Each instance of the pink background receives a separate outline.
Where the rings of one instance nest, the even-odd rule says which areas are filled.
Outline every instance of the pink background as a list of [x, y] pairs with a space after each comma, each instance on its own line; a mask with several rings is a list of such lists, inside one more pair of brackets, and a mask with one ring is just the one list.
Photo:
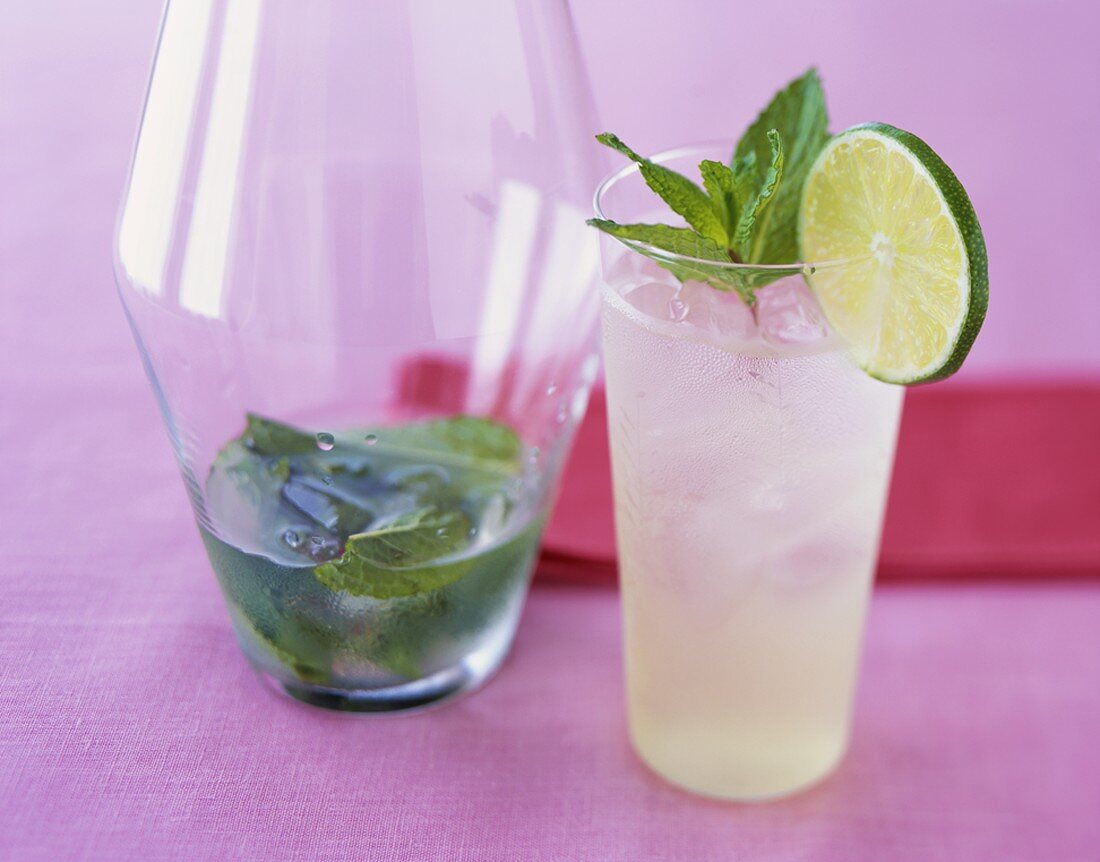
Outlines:
[[[651, 777], [630, 753], [622, 714], [616, 595], [605, 589], [535, 588], [512, 657], [486, 691], [439, 712], [403, 721], [364, 723], [310, 711], [263, 693], [238, 653], [111, 281], [111, 235], [161, 9], [155, 0], [7, 0], [0, 9], [0, 584], [0, 860], [302, 858], [488, 860], [930, 859], [1093, 860], [1100, 845], [1097, 728], [1100, 724], [1100, 597], [1095, 579], [1068, 584], [1055, 565], [1040, 582], [885, 585], [875, 590], [852, 752], [834, 779], [810, 793], [778, 805], [736, 808], [692, 799]], [[644, 151], [737, 132], [777, 85], [814, 61], [826, 79], [836, 128], [873, 117], [917, 130], [954, 166], [973, 197], [989, 241], [993, 295], [989, 320], [962, 378], [1100, 378], [1100, 299], [1086, 266], [1100, 233], [1100, 55], [1095, 44], [1100, 14], [1089, 2], [746, 2], [577, 0], [576, 17], [604, 124]]]
[[[1100, 227], [1100, 58], [1094, 39], [1100, 30], [1100, 7], [1084, 0], [987, 0], [911, 2], [788, 0], [781, 3], [636, 0], [628, 5], [610, 0], [586, 0], [572, 4], [602, 123], [645, 152], [696, 139], [735, 136], [778, 85], [814, 63], [825, 78], [834, 129], [875, 118], [917, 131], [953, 166], [973, 198], [989, 243], [991, 299], [988, 321], [965, 371], [965, 377], [1100, 375], [1100, 293], [1088, 268]], [[42, 193], [55, 186], [79, 196], [78, 205], [95, 213], [86, 236], [55, 236], [51, 247], [56, 254], [80, 254], [78, 272], [87, 291], [110, 292], [109, 241], [159, 20], [160, 4], [151, 0], [113, 0], [109, 3], [40, 0], [4, 4], [0, 26], [0, 121], [5, 219], [54, 219], [44, 195], [32, 200], [12, 181], [48, 161], [51, 171], [37, 177]], [[54, 158], [75, 148], [96, 153], [95, 161]], [[35, 277], [5, 261], [4, 281]]]

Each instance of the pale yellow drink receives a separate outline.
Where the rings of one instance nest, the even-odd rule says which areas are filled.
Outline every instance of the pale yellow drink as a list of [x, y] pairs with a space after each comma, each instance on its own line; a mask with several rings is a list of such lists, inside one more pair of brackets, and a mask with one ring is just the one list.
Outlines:
[[826, 331], [819, 311], [797, 275], [761, 290], [757, 322], [737, 298], [693, 283], [678, 291], [665, 274], [663, 282], [622, 281], [603, 287], [603, 331], [622, 594], [630, 735], [639, 754], [657, 773], [692, 791], [724, 798], [757, 799], [787, 794], [819, 780], [837, 764], [846, 747], [864, 616], [877, 551], [903, 389], [874, 381], [856, 367], [841, 343]]

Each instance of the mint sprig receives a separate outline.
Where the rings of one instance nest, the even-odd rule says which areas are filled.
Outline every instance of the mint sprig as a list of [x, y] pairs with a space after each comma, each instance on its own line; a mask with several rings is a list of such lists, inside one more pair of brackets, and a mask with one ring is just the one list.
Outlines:
[[687, 223], [687, 228], [660, 224], [621, 224], [605, 219], [590, 219], [588, 223], [647, 255], [682, 280], [698, 280], [720, 290], [735, 290], [749, 306], [755, 303], [755, 290], [788, 273], [747, 272], [726, 266], [730, 263], [761, 264], [795, 264], [798, 254], [797, 219], [802, 187], [810, 167], [829, 137], [823, 90], [816, 70], [811, 69], [780, 91], [742, 135], [728, 165], [705, 159], [699, 167], [703, 188], [685, 176], [640, 156], [612, 133], [599, 134], [596, 140], [635, 161], [647, 185]]

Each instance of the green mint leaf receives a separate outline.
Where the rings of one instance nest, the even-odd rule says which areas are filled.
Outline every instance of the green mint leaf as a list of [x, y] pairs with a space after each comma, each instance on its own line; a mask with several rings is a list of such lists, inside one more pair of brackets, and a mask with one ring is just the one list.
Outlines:
[[725, 248], [712, 240], [690, 229], [673, 227], [661, 224], [619, 224], [613, 221], [601, 219], [589, 219], [586, 223], [618, 239], [642, 244], [675, 254], [727, 263], [731, 261]]
[[410, 458], [423, 457], [426, 462], [451, 464], [498, 473], [514, 474], [520, 466], [523, 447], [520, 438], [509, 426], [482, 417], [458, 416], [449, 418], [399, 426], [375, 428], [363, 436], [373, 439], [373, 451], [382, 452], [390, 447], [398, 448], [404, 456]]
[[734, 195], [739, 211], [748, 203], [757, 186], [756, 167], [756, 157], [755, 152], [750, 152], [742, 158], [735, 159], [731, 169], [734, 180]]
[[399, 600], [377, 617], [377, 624], [372, 630], [369, 650], [370, 660], [396, 674], [410, 678], [419, 678], [426, 671], [435, 643], [460, 641], [485, 630], [514, 597], [528, 573], [537, 551], [543, 523], [541, 519], [537, 519], [512, 538], [479, 554], [469, 572], [446, 588]]
[[423, 632], [417, 631], [410, 637], [410, 632], [388, 622], [383, 631], [372, 639], [370, 649], [370, 656], [372, 663], [384, 668], [395, 675], [412, 680], [420, 678], [424, 673], [421, 655], [432, 642], [432, 632]]
[[[366, 452], [367, 437], [382, 451], [389, 447], [398, 447], [407, 455], [444, 455], [447, 462], [462, 462], [466, 466], [513, 472], [519, 464], [523, 443], [510, 427], [483, 417], [458, 416], [405, 425], [364, 430], [361, 439], [349, 439], [345, 433], [336, 440], [342, 453]], [[240, 439], [251, 452], [263, 456], [321, 455], [315, 435], [274, 420], [250, 413], [246, 417], [246, 428]], [[338, 472], [359, 469], [355, 463], [343, 464], [334, 453], [323, 459], [332, 462], [332, 470]]]
[[738, 204], [735, 193], [735, 186], [733, 172], [726, 164], [711, 160], [703, 160], [699, 167], [705, 190], [712, 200], [718, 204], [727, 238], [733, 235], [738, 213]]
[[395, 601], [384, 612], [376, 616], [369, 635], [368, 655], [371, 662], [398, 676], [414, 680], [424, 675], [432, 653], [437, 644], [451, 635], [449, 622], [460, 608], [444, 591], [437, 590]]
[[729, 253], [723, 246], [689, 228], [681, 228], [660, 224], [620, 224], [606, 219], [589, 219], [586, 223], [622, 241], [634, 250], [640, 252], [675, 274], [682, 280], [693, 278], [706, 281], [712, 273], [712, 268], [695, 262], [670, 260], [659, 252], [665, 252], [675, 255], [696, 258], [722, 264], [730, 262]]
[[[634, 250], [652, 259], [682, 281], [693, 280], [703, 282], [722, 291], [736, 290], [745, 302], [751, 305], [755, 303], [755, 297], [742, 272], [723, 265], [732, 262], [728, 250], [709, 239], [685, 228], [676, 228], [665, 225], [634, 224], [622, 225], [607, 220], [590, 219], [587, 223], [622, 241]], [[673, 260], [661, 255], [661, 251], [677, 255], [702, 259], [698, 261], [688, 261], [678, 258]], [[714, 261], [715, 266], [709, 266], [704, 261]]]
[[291, 611], [280, 597], [290, 594], [299, 597], [298, 608], [327, 598], [324, 588], [310, 580], [308, 570], [288, 576], [285, 569], [262, 557], [243, 554], [232, 549], [200, 527], [200, 533], [236, 624], [249, 631], [254, 638], [277, 662], [286, 666], [300, 679], [321, 683], [329, 681], [333, 653], [341, 646], [338, 632], [319, 626], [305, 613]]
[[370, 531], [350, 536], [344, 554], [336, 560], [318, 566], [314, 571], [317, 580], [331, 589], [381, 599], [418, 595], [450, 584], [465, 575], [472, 564], [471, 560], [434, 563], [441, 558], [453, 554], [468, 544], [471, 521], [461, 510], [441, 510], [433, 505], [413, 512], [402, 514], [385, 523], [375, 525]]
[[826, 110], [823, 90], [816, 70], [811, 69], [777, 94], [747, 130], [737, 145], [731, 165], [736, 179], [751, 157], [755, 160], [753, 191], [765, 186], [772, 161], [772, 147], [768, 134], [772, 129], [777, 131], [784, 145], [784, 159], [783, 180], [774, 194], [767, 229], [756, 238], [754, 257], [748, 262], [765, 264], [794, 262], [798, 258], [797, 216], [804, 181], [813, 162], [828, 139]]
[[285, 424], [251, 413], [246, 413], [246, 429], [241, 439], [250, 450], [258, 454], [276, 456], [317, 452], [317, 441], [315, 436]]
[[776, 130], [770, 130], [767, 135], [771, 150], [770, 163], [761, 186], [745, 204], [741, 211], [734, 235], [733, 242], [742, 260], [756, 262], [763, 239], [767, 237], [770, 218], [775, 209], [768, 206], [775, 197], [783, 175], [784, 165], [784, 152], [780, 137]]
[[639, 169], [647, 185], [659, 196], [698, 233], [720, 245], [728, 243], [728, 234], [723, 221], [723, 213], [719, 205], [691, 180], [676, 172], [650, 161], [639, 155], [612, 133], [604, 133], [596, 137], [599, 142], [621, 153], [639, 165]]

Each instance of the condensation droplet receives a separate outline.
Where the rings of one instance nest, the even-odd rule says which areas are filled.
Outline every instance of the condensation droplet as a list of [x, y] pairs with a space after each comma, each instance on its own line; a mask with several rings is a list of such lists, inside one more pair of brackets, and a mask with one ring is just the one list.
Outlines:
[[283, 541], [291, 548], [296, 549], [302, 546], [302, 538], [298, 532], [289, 528], [283, 533], [282, 537]]
[[372, 445], [376, 444], [378, 440], [378, 436], [372, 433], [366, 435], [364, 439], [367, 445]]
[[335, 438], [331, 433], [325, 432], [316, 433], [316, 446], [323, 451], [331, 451], [335, 445]]
[[557, 391], [558, 387], [557, 382], [550, 382], [545, 390], [547, 395], [553, 395]]

